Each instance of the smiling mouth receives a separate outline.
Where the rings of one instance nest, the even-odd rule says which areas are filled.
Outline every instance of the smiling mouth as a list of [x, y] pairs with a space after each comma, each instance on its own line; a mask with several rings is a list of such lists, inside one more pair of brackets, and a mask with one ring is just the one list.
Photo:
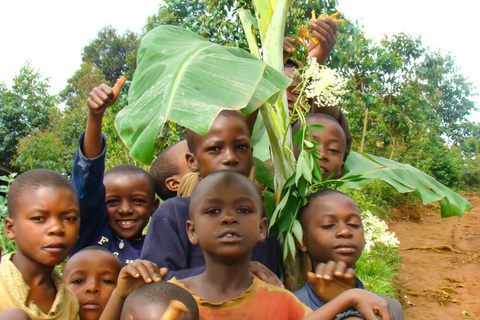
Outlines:
[[128, 229], [132, 228], [137, 225], [137, 220], [117, 220], [117, 224], [123, 229]]

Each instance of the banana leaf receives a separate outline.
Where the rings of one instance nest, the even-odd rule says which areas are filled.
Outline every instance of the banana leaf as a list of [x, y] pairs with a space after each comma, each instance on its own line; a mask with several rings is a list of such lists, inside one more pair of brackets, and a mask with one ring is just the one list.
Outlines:
[[469, 210], [473, 207], [468, 201], [450, 189], [423, 172], [407, 164], [398, 163], [398, 162], [364, 153], [351, 152], [348, 157], [345, 166], [344, 175], [339, 181], [339, 190], [354, 189], [360, 189], [373, 180], [379, 179], [384, 181], [396, 189], [399, 193], [412, 193], [416, 197], [424, 204], [432, 203], [436, 201], [440, 202], [442, 217], [458, 216], [462, 216], [464, 212]]
[[208, 131], [211, 124], [220, 111], [224, 109], [244, 109], [244, 114], [250, 113], [267, 101], [273, 103], [292, 81], [262, 61], [243, 50], [211, 43], [193, 32], [176, 26], [159, 26], [145, 35], [140, 45], [137, 57], [137, 66], [128, 95], [128, 106], [118, 113], [115, 123], [119, 135], [129, 149], [132, 157], [148, 165], [153, 158], [153, 146], [166, 121], [171, 120], [196, 132], [205, 135]]

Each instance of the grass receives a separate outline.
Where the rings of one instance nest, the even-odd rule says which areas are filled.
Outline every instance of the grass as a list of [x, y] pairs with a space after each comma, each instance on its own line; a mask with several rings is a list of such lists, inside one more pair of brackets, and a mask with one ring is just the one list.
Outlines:
[[377, 246], [369, 252], [364, 252], [360, 259], [357, 261], [355, 269], [357, 277], [365, 284], [367, 290], [377, 293], [381, 295], [393, 298], [398, 298], [397, 274], [401, 259], [398, 254], [398, 248]]

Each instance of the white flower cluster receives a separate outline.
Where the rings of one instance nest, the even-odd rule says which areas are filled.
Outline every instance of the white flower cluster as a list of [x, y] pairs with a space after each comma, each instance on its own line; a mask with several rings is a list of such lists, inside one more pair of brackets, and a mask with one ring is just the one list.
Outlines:
[[398, 246], [399, 240], [395, 236], [394, 232], [387, 231], [388, 225], [382, 220], [375, 216], [369, 211], [362, 212], [362, 220], [364, 229], [364, 233], [366, 245], [364, 251], [368, 252], [377, 244], [383, 245], [387, 247], [391, 247]]
[[311, 59], [303, 75], [303, 76], [309, 83], [305, 89], [305, 96], [308, 98], [315, 98], [317, 103], [322, 107], [336, 106], [342, 100], [342, 96], [347, 92], [346, 88], [347, 80], [341, 77], [336, 70], [331, 69], [325, 66], [317, 64], [316, 59]]

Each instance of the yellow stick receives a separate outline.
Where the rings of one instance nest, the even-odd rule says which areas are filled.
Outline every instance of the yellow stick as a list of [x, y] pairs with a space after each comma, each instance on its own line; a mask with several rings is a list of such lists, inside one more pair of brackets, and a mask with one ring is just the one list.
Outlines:
[[188, 313], [189, 312], [185, 305], [181, 302], [176, 300], [172, 300], [169, 305], [162, 317], [161, 320], [175, 320], [180, 314], [182, 312]]

